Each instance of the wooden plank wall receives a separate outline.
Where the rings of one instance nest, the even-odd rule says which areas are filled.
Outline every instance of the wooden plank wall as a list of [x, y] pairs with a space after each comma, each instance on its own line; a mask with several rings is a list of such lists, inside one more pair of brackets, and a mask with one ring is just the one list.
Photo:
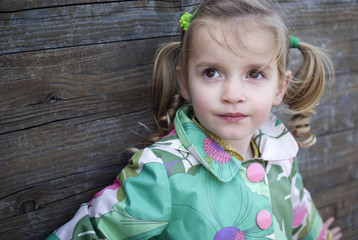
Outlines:
[[[135, 1], [65, 0], [0, 0], [0, 239], [43, 239], [51, 232], [71, 218], [81, 203], [86, 202], [100, 189], [111, 183], [125, 162], [119, 156], [126, 147], [132, 146], [141, 147], [141, 138], [149, 133], [141, 124], [145, 124], [150, 128], [154, 127], [148, 90], [154, 53], [159, 44], [179, 37], [178, 19], [181, 13], [193, 9], [201, 0], [162, 1], [158, 0]], [[319, 136], [316, 147], [300, 152], [300, 167], [306, 186], [311, 192], [323, 216], [334, 215], [343, 229], [345, 239], [358, 239], [358, 190], [357, 179], [358, 157], [356, 153], [358, 146], [358, 55], [358, 0], [281, 0], [282, 6], [290, 17], [297, 36], [307, 42], [330, 49], [336, 69], [336, 79], [319, 106], [319, 113], [313, 120], [314, 132]]]

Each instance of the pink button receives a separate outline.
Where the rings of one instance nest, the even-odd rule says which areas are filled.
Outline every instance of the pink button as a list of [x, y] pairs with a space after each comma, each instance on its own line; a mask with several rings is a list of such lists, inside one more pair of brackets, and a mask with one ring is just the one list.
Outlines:
[[253, 163], [249, 165], [247, 169], [247, 177], [250, 181], [255, 183], [259, 182], [263, 179], [265, 175], [265, 171], [262, 165], [258, 163]]
[[257, 220], [257, 224], [259, 227], [260, 228], [264, 230], [268, 229], [271, 226], [272, 222], [272, 218], [270, 212], [266, 210], [261, 210], [257, 215], [256, 222]]

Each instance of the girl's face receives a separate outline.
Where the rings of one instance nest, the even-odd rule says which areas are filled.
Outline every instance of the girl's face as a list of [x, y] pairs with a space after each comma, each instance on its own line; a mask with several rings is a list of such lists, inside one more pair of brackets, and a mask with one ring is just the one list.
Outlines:
[[250, 142], [254, 131], [258, 129], [266, 120], [270, 113], [272, 106], [280, 104], [290, 79], [291, 75], [288, 71], [286, 79], [279, 79], [277, 66], [274, 60], [274, 51], [275, 43], [273, 35], [269, 31], [261, 29], [256, 26], [245, 32], [241, 31], [240, 38], [242, 44], [235, 43], [233, 37], [223, 37], [223, 30], [219, 28], [214, 29], [204, 25], [196, 29], [190, 45], [191, 50], [188, 63], [188, 80], [187, 87], [179, 81], [183, 97], [192, 102], [193, 108], [197, 118], [204, 127], [230, 144], [239, 151], [244, 146]]

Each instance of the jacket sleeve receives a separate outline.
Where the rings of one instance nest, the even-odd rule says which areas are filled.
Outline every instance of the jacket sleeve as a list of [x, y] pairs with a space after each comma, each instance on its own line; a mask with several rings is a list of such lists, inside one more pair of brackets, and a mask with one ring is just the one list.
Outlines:
[[161, 233], [166, 227], [170, 218], [171, 208], [171, 198], [170, 189], [166, 172], [161, 160], [154, 155], [150, 150], [144, 149], [134, 155], [127, 166], [122, 170], [113, 184], [96, 194], [90, 202], [82, 205], [73, 218], [73, 219], [58, 229], [47, 238], [48, 240], [59, 239], [76, 239], [80, 240], [95, 239], [148, 239]]
[[304, 188], [302, 178], [298, 170], [298, 162], [295, 158], [293, 165], [293, 175], [291, 193], [291, 197], [294, 212], [293, 213], [293, 230], [292, 239], [313, 240], [328, 240], [327, 236], [329, 236], [328, 232], [316, 207], [313, 201], [309, 192]]

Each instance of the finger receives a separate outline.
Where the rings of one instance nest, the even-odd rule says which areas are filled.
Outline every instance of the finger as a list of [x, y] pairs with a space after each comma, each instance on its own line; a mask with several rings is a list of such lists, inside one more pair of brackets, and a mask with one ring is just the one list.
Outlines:
[[341, 231], [340, 227], [336, 227], [330, 230], [329, 231], [334, 235], [336, 235], [340, 233]]
[[335, 240], [340, 240], [342, 237], [342, 233], [338, 233], [340, 234], [334, 235], [332, 239]]
[[334, 222], [334, 218], [332, 217], [328, 218], [324, 223], [324, 225], [327, 227], [325, 228], [329, 228], [330, 225]]

